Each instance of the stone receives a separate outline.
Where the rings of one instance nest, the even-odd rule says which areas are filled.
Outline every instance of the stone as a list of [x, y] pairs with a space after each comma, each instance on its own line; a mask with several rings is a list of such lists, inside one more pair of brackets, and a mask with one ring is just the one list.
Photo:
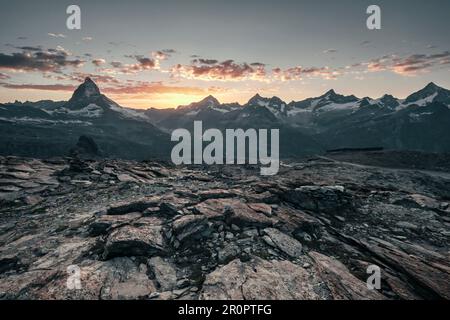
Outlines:
[[315, 267], [331, 291], [334, 299], [340, 300], [344, 299], [357, 300], [382, 300], [386, 298], [377, 291], [368, 289], [366, 283], [360, 280], [350, 273], [348, 269], [340, 262], [334, 259], [314, 251], [309, 253], [309, 256], [315, 261]]
[[111, 206], [107, 209], [107, 215], [121, 215], [133, 212], [142, 212], [150, 207], [154, 207], [158, 205], [158, 198], [147, 197], [149, 198], [143, 198], [132, 201], [125, 201], [115, 204]]
[[[194, 166], [176, 166], [160, 161], [137, 161], [99, 158], [90, 160], [64, 158], [43, 160], [0, 156], [0, 237], [0, 299], [162, 299], [234, 298], [243, 299], [393, 299], [444, 300], [450, 298], [450, 264], [448, 256], [450, 228], [448, 176], [442, 172], [362, 166], [314, 158], [298, 164], [283, 161], [279, 176], [261, 177], [254, 166]], [[366, 292], [367, 268], [372, 263], [381, 267], [382, 289]], [[81, 270], [82, 290], [67, 290], [67, 268], [76, 264]], [[116, 176], [124, 173], [139, 180], [133, 184], [119, 183]]]
[[267, 216], [271, 216], [272, 214], [272, 207], [264, 203], [251, 203], [247, 205], [255, 211], [258, 212], [262, 213]]
[[407, 229], [416, 230], [420, 228], [416, 225], [412, 223], [405, 221], [400, 221], [396, 223], [396, 227], [397, 226], [404, 229]]
[[200, 295], [200, 299], [227, 300], [294, 300], [317, 299], [320, 297], [314, 291], [314, 283], [310, 281], [308, 272], [303, 268], [288, 261], [268, 261], [255, 257], [250, 261], [243, 263], [237, 258], [226, 265], [217, 269], [206, 276]]
[[139, 182], [139, 180], [135, 178], [128, 174], [119, 174], [118, 176], [117, 174], [117, 179], [121, 182], [128, 183], [126, 182], [131, 182], [135, 183]]
[[239, 255], [240, 253], [241, 252], [239, 247], [233, 244], [227, 244], [224, 249], [218, 251], [218, 259], [219, 263], [223, 264], [228, 262], [230, 261]]
[[130, 223], [135, 220], [140, 218], [142, 214], [134, 212], [136, 213], [130, 213], [122, 215], [118, 215], [114, 216], [110, 215], [103, 215], [99, 217], [89, 225], [89, 232], [90, 236], [98, 236], [102, 234], [105, 234], [111, 229], [127, 223]]
[[240, 229], [237, 225], [233, 224], [232, 223], [231, 228], [232, 230], [236, 232], [239, 232], [240, 230]]
[[201, 233], [208, 228], [207, 220], [204, 216], [194, 215], [186, 215], [174, 221], [172, 225], [173, 232], [176, 238], [180, 243], [188, 239], [193, 237], [197, 238], [201, 237]]
[[[264, 238], [268, 244], [278, 249], [289, 256], [293, 258], [299, 258], [302, 254], [302, 246], [300, 242], [289, 236], [274, 228], [267, 228], [262, 231], [266, 235]], [[267, 242], [267, 236], [271, 240]]]
[[261, 210], [269, 210], [270, 206], [265, 206], [261, 204], [247, 204], [237, 199], [209, 199], [194, 206], [194, 210], [212, 220], [218, 219], [222, 220], [226, 219], [230, 224], [234, 224], [239, 227], [251, 225], [258, 226], [267, 226], [271, 225], [276, 221], [264, 215], [261, 211], [256, 211], [250, 207], [253, 206]]
[[110, 259], [111, 257], [122, 256], [147, 256], [147, 257], [159, 254], [165, 251], [163, 235], [162, 234], [162, 226], [148, 226], [139, 228], [131, 226], [125, 226], [111, 232], [107, 238], [104, 254], [103, 255], [105, 259]]
[[238, 194], [235, 190], [215, 189], [211, 189], [209, 190], [201, 191], [196, 194], [200, 197], [201, 202], [202, 201], [209, 199], [229, 198], [234, 197]]
[[150, 270], [153, 274], [157, 285], [158, 290], [165, 291], [169, 291], [173, 289], [178, 287], [177, 278], [177, 272], [175, 267], [170, 263], [160, 257], [153, 257], [148, 260], [148, 265]]
[[341, 186], [301, 186], [301, 187], [288, 191], [282, 194], [282, 197], [286, 200], [296, 205], [300, 208], [313, 211], [320, 212], [322, 211], [326, 213], [333, 214], [340, 212], [351, 207], [351, 200], [349, 194], [345, 192], [345, 188]]

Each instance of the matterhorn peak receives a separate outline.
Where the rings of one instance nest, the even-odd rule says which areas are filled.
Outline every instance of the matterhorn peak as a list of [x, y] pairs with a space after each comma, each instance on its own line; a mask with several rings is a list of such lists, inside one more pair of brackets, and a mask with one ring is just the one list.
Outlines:
[[73, 95], [71, 100], [75, 98], [75, 99], [79, 100], [80, 99], [84, 99], [93, 97], [98, 96], [100, 95], [100, 91], [98, 87], [94, 81], [89, 77], [86, 77], [84, 82], [76, 89]]
[[74, 92], [71, 98], [66, 105], [66, 107], [73, 108], [77, 108], [81, 106], [83, 107], [87, 105], [87, 104], [96, 100], [102, 96], [98, 87], [94, 81], [90, 77], [86, 77], [84, 81]]

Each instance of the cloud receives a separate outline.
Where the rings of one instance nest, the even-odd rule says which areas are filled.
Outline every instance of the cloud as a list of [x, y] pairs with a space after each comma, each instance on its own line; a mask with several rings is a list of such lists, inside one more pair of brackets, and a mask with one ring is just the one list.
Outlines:
[[58, 34], [52, 33], [48, 33], [49, 36], [56, 38], [66, 38], [66, 35], [60, 33]]
[[43, 85], [39, 84], [15, 84], [1, 83], [0, 86], [5, 87], [3, 88], [22, 90], [35, 90], [56, 91], [74, 91], [76, 87], [72, 85], [54, 84]]
[[121, 62], [117, 61], [114, 61], [110, 62], [110, 65], [114, 68], [121, 68], [125, 65]]
[[[102, 92], [112, 96], [137, 95], [154, 95], [171, 94], [194, 95], [204, 95], [219, 92], [223, 92], [224, 88], [213, 87], [203, 88], [191, 86], [175, 86], [167, 85], [162, 82], [129, 81], [119, 84], [118, 81], [112, 83], [105, 79], [101, 80], [100, 76], [93, 76], [93, 80], [98, 83], [104, 81], [110, 85], [102, 88]], [[68, 84], [20, 84], [0, 83], [0, 86], [5, 88], [19, 90], [33, 90], [52, 91], [73, 92], [77, 86]], [[73, 75], [73, 79], [87, 75], [81, 73], [77, 75]]]
[[52, 76], [48, 78], [55, 78], [57, 77], [76, 82], [76, 84], [31, 84], [27, 83], [23, 84], [17, 84], [0, 82], [0, 86], [8, 89], [25, 90], [61, 91], [66, 92], [73, 92], [79, 83], [84, 81], [85, 77], [90, 77], [97, 83], [103, 83], [102, 92], [113, 95], [134, 95], [143, 94], [147, 95], [158, 94], [173, 94], [196, 95], [200, 95], [217, 92], [223, 92], [224, 88], [212, 87], [204, 88], [192, 86], [176, 86], [164, 84], [163, 82], [156, 82], [136, 81], [128, 80], [124, 82], [119, 82], [115, 77], [100, 75], [95, 75], [87, 73], [72, 73], [72, 74], [61, 76], [62, 75]]
[[68, 80], [76, 81], [78, 83], [83, 82], [87, 77], [91, 78], [94, 82], [101, 84], [120, 84], [119, 80], [114, 77], [110, 75], [101, 75], [88, 73], [80, 72], [74, 72], [68, 75], [67, 75], [65, 79]]
[[14, 47], [14, 48], [25, 51], [41, 51], [43, 50], [41, 46], [17, 46], [19, 47]]
[[433, 54], [415, 54], [404, 57], [400, 57], [396, 55], [387, 55], [370, 61], [366, 64], [368, 71], [374, 72], [385, 71], [390, 71], [402, 75], [414, 75], [420, 72], [427, 72], [436, 67], [450, 64], [450, 51], [444, 51], [444, 52]]
[[133, 56], [127, 56], [128, 58], [132, 58], [136, 60], [136, 63], [132, 64], [125, 64], [119, 61], [114, 61], [110, 62], [110, 66], [114, 69], [103, 69], [104, 72], [109, 73], [113, 73], [132, 74], [144, 71], [150, 70], [159, 69], [159, 60], [157, 59], [145, 57], [141, 55], [135, 55]]
[[131, 66], [136, 66], [136, 68], [145, 70], [148, 69], [153, 69], [156, 65], [155, 60], [147, 57], [141, 56], [135, 56], [135, 57], [138, 62], [139, 63]]
[[61, 47], [57, 47], [56, 49], [38, 50], [27, 51], [27, 50], [10, 54], [0, 53], [0, 70], [25, 71], [57, 72], [61, 72], [61, 68], [71, 67], [76, 68], [82, 66], [85, 61], [78, 59], [69, 60], [70, 52]]
[[171, 53], [161, 50], [159, 51], [152, 52], [152, 57], [156, 60], [167, 60], [170, 56], [171, 58]]
[[194, 59], [190, 65], [186, 65], [178, 64], [172, 67], [170, 71], [172, 76], [185, 78], [189, 79], [210, 80], [228, 81], [249, 80], [266, 81], [266, 71], [263, 65], [251, 65], [247, 63], [237, 63], [232, 60], [227, 60], [219, 63], [217, 60], [207, 59]]
[[213, 59], [206, 59], [198, 58], [200, 59], [196, 59], [192, 60], [192, 63], [194, 64], [201, 63], [199, 64], [213, 65], [218, 63], [220, 61]]
[[93, 37], [84, 37], [83, 36], [82, 41], [92, 41], [93, 39]]
[[283, 70], [280, 68], [276, 68], [272, 70], [275, 78], [282, 81], [298, 80], [302, 80], [305, 78], [321, 78], [327, 80], [332, 80], [337, 78], [341, 73], [340, 71], [333, 69], [328, 68], [330, 67], [306, 67], [298, 66]]
[[97, 58], [99, 59], [95, 59], [91, 61], [92, 63], [93, 64], [98, 67], [99, 67], [107, 62], [106, 61], [105, 59]]
[[266, 64], [259, 62], [254, 62], [249, 64], [251, 65], [249, 66], [258, 67], [265, 67], [266, 65]]

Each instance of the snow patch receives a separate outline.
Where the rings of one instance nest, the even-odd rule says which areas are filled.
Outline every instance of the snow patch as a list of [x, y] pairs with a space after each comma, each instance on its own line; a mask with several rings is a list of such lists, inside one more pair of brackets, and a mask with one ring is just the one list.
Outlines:
[[100, 117], [103, 113], [103, 109], [99, 106], [91, 103], [85, 107], [80, 109], [78, 109], [72, 110], [74, 109], [61, 108], [56, 111], [57, 113], [61, 113], [72, 116], [91, 118], [96, 118]]
[[150, 119], [145, 114], [133, 109], [127, 108], [122, 107], [117, 104], [111, 100], [109, 100], [109, 105], [111, 110], [121, 114], [124, 117], [130, 119], [138, 120], [143, 121], [150, 121]]
[[416, 105], [422, 107], [427, 105], [428, 104], [432, 103], [437, 96], [438, 94], [436, 91], [435, 93], [429, 96], [419, 100], [412, 102], [404, 104], [402, 103], [398, 108], [398, 110], [403, 109], [407, 107], [412, 105]]
[[8, 118], [0, 117], [0, 120], [3, 121], [15, 123], [39, 124], [69, 124], [88, 125], [92, 125], [92, 123], [87, 121], [75, 120], [55, 120], [38, 118], [22, 117], [18, 117]]
[[295, 109], [288, 110], [287, 113], [288, 116], [295, 116], [299, 114], [305, 113], [309, 113], [312, 111], [308, 109], [297, 108], [293, 108]]
[[330, 103], [323, 106], [318, 109], [320, 112], [335, 111], [351, 110], [355, 109], [359, 107], [358, 100], [357, 102], [353, 102], [341, 104], [335, 103]]

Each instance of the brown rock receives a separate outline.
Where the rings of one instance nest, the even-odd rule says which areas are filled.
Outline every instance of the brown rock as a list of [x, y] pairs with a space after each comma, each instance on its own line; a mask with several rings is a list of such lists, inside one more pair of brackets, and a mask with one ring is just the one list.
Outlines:
[[103, 256], [107, 259], [118, 256], [150, 256], [164, 252], [164, 241], [162, 233], [162, 226], [155, 226], [149, 225], [141, 227], [125, 226], [115, 230], [108, 236]]
[[308, 272], [303, 268], [288, 261], [267, 261], [256, 257], [251, 261], [244, 263], [237, 259], [218, 269], [207, 275], [200, 295], [200, 299], [214, 299], [279, 300], [318, 299], [319, 297], [314, 290], [314, 283], [310, 281]]
[[321, 277], [325, 282], [332, 294], [334, 299], [341, 300], [382, 300], [386, 298], [377, 291], [368, 289], [366, 283], [360, 280], [350, 273], [348, 269], [340, 262], [334, 259], [317, 252], [310, 252], [309, 255], [315, 261], [317, 270]]

